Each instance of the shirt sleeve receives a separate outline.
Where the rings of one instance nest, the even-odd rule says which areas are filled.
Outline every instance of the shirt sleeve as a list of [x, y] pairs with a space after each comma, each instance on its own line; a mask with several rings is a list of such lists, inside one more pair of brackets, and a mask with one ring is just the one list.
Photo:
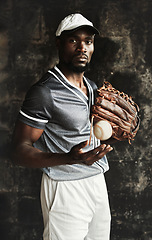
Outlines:
[[25, 97], [25, 99], [23, 103], [20, 111], [18, 117], [19, 120], [28, 125], [35, 128], [44, 129], [46, 124], [48, 123], [51, 118], [52, 112], [52, 100], [49, 88], [46, 87], [42, 85], [35, 85], [31, 87], [31, 88], [27, 93]]

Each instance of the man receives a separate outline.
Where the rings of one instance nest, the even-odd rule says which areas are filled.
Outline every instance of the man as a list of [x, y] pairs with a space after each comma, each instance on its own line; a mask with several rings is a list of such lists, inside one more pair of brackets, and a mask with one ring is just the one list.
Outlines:
[[108, 240], [110, 233], [110, 213], [106, 186], [103, 173], [108, 170], [108, 163], [105, 155], [113, 149], [110, 145], [102, 144], [93, 136], [90, 145], [88, 142], [90, 131], [90, 109], [94, 102], [94, 93], [97, 88], [95, 83], [85, 78], [84, 73], [91, 59], [94, 49], [94, 38], [98, 31], [93, 24], [80, 14], [73, 14], [66, 17], [60, 24], [56, 32], [56, 39], [59, 58], [59, 64], [45, 74], [40, 81], [33, 86], [27, 94], [19, 115], [15, 130], [13, 142], [13, 159], [16, 164], [29, 167], [41, 168], [43, 171], [41, 190], [41, 201], [44, 223], [44, 227], [43, 240]]

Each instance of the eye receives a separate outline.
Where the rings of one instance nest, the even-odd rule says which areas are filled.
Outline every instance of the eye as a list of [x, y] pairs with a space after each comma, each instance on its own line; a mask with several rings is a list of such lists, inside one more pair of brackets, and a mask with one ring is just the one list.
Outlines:
[[93, 40], [86, 40], [86, 44], [89, 45], [91, 45], [93, 42]]
[[68, 40], [70, 41], [68, 42], [72, 43], [76, 43], [77, 42], [76, 39], [72, 38]]

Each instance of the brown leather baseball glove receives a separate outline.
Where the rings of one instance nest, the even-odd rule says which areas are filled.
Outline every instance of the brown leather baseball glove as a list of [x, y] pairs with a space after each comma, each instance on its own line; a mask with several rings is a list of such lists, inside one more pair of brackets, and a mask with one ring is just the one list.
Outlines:
[[93, 124], [101, 120], [105, 120], [109, 122], [111, 124], [112, 128], [112, 138], [122, 141], [128, 139], [128, 140], [130, 144], [132, 139], [133, 140], [139, 128], [140, 120], [139, 116], [138, 115], [139, 111], [139, 107], [138, 106], [133, 100], [133, 99], [126, 94], [117, 90], [108, 82], [104, 82], [103, 86], [99, 89], [97, 91], [98, 95], [95, 100], [95, 104], [92, 107], [92, 108], [91, 112], [93, 120]]

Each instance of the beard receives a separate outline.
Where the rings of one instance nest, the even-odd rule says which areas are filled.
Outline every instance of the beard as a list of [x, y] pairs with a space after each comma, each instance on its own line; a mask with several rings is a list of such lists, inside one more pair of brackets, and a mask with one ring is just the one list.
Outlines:
[[68, 68], [74, 72], [75, 73], [82, 73], [88, 70], [89, 66], [89, 65], [88, 61], [85, 66], [76, 66], [72, 63], [71, 62], [66, 64]]

